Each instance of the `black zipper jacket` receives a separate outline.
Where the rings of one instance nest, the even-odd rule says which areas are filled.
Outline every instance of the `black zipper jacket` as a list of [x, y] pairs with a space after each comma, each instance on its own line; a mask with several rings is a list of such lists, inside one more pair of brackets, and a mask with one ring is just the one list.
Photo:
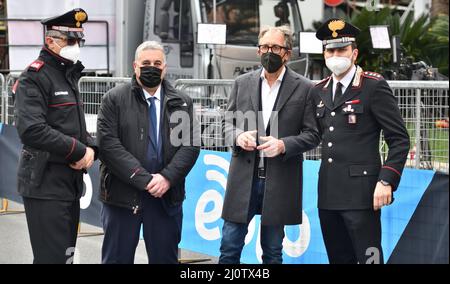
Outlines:
[[[18, 172], [18, 192], [25, 197], [59, 200], [73, 200], [80, 197], [82, 190], [82, 172], [69, 169], [69, 164], [79, 161], [85, 154], [87, 145], [97, 152], [95, 141], [87, 132], [81, 99], [77, 84], [84, 66], [79, 61], [75, 64], [61, 57], [44, 47], [40, 53], [39, 58], [35, 61], [22, 73], [13, 89], [15, 100], [15, 122], [19, 135], [24, 146], [21, 154]], [[65, 169], [64, 174], [60, 171], [54, 171], [52, 165], [60, 166]], [[59, 180], [54, 177], [58, 175], [65, 182], [63, 187]], [[74, 183], [67, 182], [74, 177]]]
[[[132, 82], [118, 86], [112, 89], [104, 96], [98, 117], [97, 140], [100, 151], [101, 164], [100, 169], [101, 180], [100, 189], [100, 200], [105, 203], [131, 209], [137, 212], [141, 207], [142, 193], [153, 177], [143, 166], [145, 162], [148, 143], [148, 106], [142, 89], [138, 84], [134, 76]], [[174, 89], [167, 81], [163, 80], [162, 85], [164, 94], [163, 101], [163, 110], [161, 127], [163, 143], [163, 169], [159, 173], [170, 181], [171, 187], [163, 197], [164, 203], [171, 207], [180, 207], [185, 197], [185, 179], [194, 165], [199, 154], [199, 147], [193, 146], [194, 135], [194, 121], [192, 100], [187, 96]], [[170, 141], [170, 134], [173, 129], [180, 127], [185, 130], [189, 131], [190, 135], [183, 135], [182, 144], [176, 147]], [[179, 111], [188, 115], [189, 121], [174, 123], [170, 123], [170, 115]]]

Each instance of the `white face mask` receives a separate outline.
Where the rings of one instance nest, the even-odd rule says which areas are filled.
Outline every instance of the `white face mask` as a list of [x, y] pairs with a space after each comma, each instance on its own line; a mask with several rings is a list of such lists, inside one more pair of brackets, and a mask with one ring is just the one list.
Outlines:
[[347, 57], [342, 57], [334, 56], [327, 59], [326, 60], [326, 65], [334, 74], [338, 76], [342, 74], [348, 70], [351, 66], [352, 65], [352, 61], [351, 59]]
[[75, 63], [79, 60], [80, 54], [81, 53], [80, 48], [78, 43], [74, 45], [68, 45], [62, 48], [55, 42], [56, 45], [61, 48], [59, 55], [64, 58], [72, 61]]

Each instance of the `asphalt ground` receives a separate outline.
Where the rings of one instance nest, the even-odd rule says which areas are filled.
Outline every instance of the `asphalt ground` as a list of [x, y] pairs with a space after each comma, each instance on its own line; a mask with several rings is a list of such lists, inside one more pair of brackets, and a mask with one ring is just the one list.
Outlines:
[[[33, 262], [33, 256], [28, 231], [25, 214], [23, 213], [12, 213], [10, 214], [0, 214], [0, 264], [29, 264]], [[101, 249], [103, 238], [102, 229], [88, 224], [82, 223], [77, 242], [77, 249], [74, 258], [74, 264], [101, 264]], [[183, 249], [180, 249], [180, 254], [179, 258], [182, 263], [214, 264], [218, 261], [217, 257], [206, 255]], [[144, 241], [140, 240], [136, 251], [135, 260], [135, 264], [146, 264], [148, 261]], [[23, 211], [23, 205], [15, 202], [9, 202], [8, 210], [13, 211]]]

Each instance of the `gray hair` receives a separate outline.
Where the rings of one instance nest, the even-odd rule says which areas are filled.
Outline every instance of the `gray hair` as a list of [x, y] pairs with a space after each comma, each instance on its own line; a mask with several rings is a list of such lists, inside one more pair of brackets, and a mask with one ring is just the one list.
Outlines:
[[135, 54], [135, 61], [137, 61], [140, 53], [145, 50], [158, 50], [162, 51], [164, 63], [166, 62], [166, 57], [164, 48], [159, 42], [155, 41], [145, 41], [137, 47]]
[[289, 26], [288, 25], [284, 25], [282, 26], [274, 27], [270, 26], [266, 26], [262, 27], [258, 38], [259, 41], [267, 32], [272, 31], [277, 31], [283, 34], [284, 36], [285, 41], [285, 45], [290, 51], [293, 47], [293, 34]]
[[66, 36], [67, 38], [67, 34], [63, 32], [55, 30], [48, 30], [47, 32], [46, 30], [45, 36], [48, 37], [57, 37]]

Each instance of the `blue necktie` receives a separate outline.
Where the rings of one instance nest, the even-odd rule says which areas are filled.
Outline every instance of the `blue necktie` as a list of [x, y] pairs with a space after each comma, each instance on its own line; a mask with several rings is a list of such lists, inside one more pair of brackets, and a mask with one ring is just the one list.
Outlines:
[[156, 112], [155, 97], [150, 97], [148, 99], [150, 103], [149, 110], [148, 115], [149, 113], [149, 127], [150, 125], [149, 134], [150, 138], [154, 146], [155, 154], [157, 150], [157, 142], [158, 144], [157, 137], [157, 117]]

